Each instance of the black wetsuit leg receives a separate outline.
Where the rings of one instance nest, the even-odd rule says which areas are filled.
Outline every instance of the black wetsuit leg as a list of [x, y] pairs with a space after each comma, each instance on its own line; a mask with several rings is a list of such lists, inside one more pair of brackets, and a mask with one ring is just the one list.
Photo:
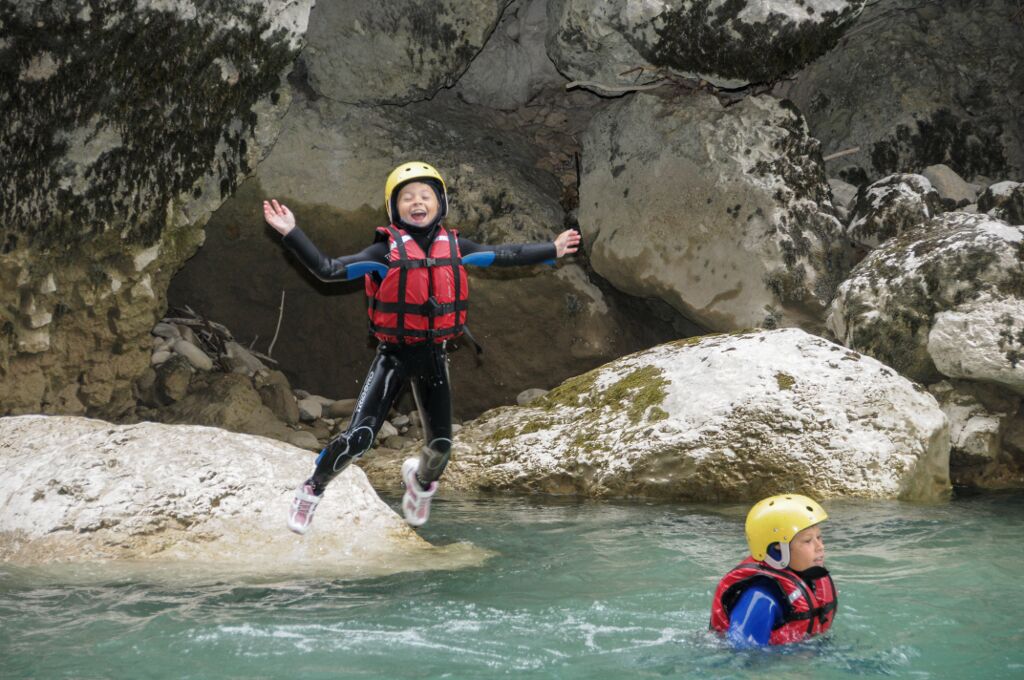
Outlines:
[[440, 478], [448, 462], [452, 446], [452, 396], [449, 377], [447, 354], [443, 345], [432, 344], [416, 357], [415, 370], [410, 373], [411, 388], [423, 426], [425, 445], [421, 453], [421, 459], [417, 477], [423, 488]]
[[400, 390], [408, 378], [409, 363], [392, 345], [380, 344], [362, 388], [350, 423], [346, 430], [328, 444], [317, 459], [316, 468], [308, 483], [312, 484], [317, 495], [322, 494], [327, 484], [351, 463], [369, 450]]

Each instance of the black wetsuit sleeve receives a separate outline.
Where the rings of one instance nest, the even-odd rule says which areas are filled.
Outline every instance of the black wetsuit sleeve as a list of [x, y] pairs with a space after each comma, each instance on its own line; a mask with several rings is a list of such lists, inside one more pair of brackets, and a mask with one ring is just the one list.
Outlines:
[[334, 281], [345, 280], [347, 276], [346, 267], [356, 262], [369, 261], [387, 264], [388, 245], [384, 242], [378, 241], [356, 254], [334, 258], [330, 258], [324, 255], [297, 226], [283, 238], [283, 243], [315, 276], [324, 281]]
[[458, 241], [461, 254], [465, 256], [482, 252], [492, 252], [496, 255], [493, 264], [497, 266], [518, 266], [539, 264], [549, 260], [554, 260], [558, 256], [554, 242], [515, 244], [503, 244], [495, 246], [480, 244], [460, 236]]

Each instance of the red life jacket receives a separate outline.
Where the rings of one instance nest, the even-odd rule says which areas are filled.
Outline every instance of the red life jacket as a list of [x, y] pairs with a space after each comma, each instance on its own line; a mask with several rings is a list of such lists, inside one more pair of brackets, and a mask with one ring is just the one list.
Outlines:
[[724, 576], [718, 585], [713, 599], [710, 628], [721, 633], [727, 632], [730, 626], [729, 615], [743, 591], [758, 580], [769, 579], [779, 586], [784, 598], [781, 604], [783, 611], [783, 623], [771, 633], [769, 643], [773, 645], [786, 644], [826, 632], [832, 624], [837, 606], [837, 594], [832, 579], [827, 573], [813, 582], [813, 589], [795, 572], [789, 569], [776, 569], [748, 557]]
[[389, 271], [382, 281], [375, 275], [365, 276], [365, 287], [369, 302], [368, 312], [371, 333], [381, 341], [408, 344], [430, 341], [437, 343], [462, 335], [466, 321], [468, 306], [468, 280], [459, 252], [457, 232], [440, 227], [427, 255], [405, 230], [390, 225], [376, 228], [378, 232], [387, 236], [389, 245]]

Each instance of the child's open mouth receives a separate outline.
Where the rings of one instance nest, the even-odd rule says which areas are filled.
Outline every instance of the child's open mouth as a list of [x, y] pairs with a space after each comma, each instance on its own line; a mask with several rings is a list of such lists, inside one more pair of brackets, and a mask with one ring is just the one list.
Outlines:
[[425, 219], [428, 213], [424, 210], [413, 210], [410, 215], [414, 221], [421, 221]]

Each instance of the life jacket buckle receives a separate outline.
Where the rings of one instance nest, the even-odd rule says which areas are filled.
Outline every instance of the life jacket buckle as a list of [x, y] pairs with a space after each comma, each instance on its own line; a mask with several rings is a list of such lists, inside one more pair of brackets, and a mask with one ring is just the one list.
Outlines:
[[427, 315], [432, 318], [440, 315], [442, 307], [441, 305], [433, 295], [428, 300], [426, 304], [427, 308]]

